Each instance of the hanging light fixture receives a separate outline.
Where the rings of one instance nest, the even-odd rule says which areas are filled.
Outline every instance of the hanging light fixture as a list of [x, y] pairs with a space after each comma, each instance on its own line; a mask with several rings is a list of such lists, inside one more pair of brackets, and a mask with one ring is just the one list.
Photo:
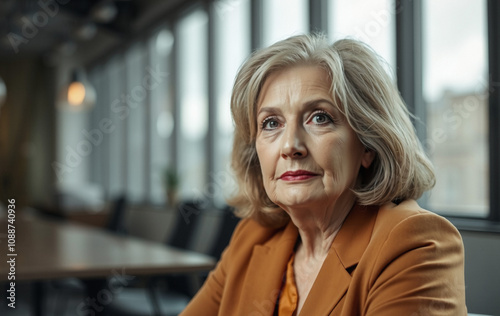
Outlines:
[[59, 105], [61, 108], [75, 110], [81, 110], [86, 109], [91, 107], [95, 104], [96, 96], [95, 90], [91, 84], [87, 81], [84, 72], [81, 70], [74, 70], [72, 73], [70, 83], [61, 90]]

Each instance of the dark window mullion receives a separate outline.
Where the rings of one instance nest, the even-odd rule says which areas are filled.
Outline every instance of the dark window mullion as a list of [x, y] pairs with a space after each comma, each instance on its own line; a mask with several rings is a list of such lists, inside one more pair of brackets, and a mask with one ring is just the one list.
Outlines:
[[[426, 121], [427, 117], [426, 105], [423, 98], [422, 71], [422, 5], [421, 1], [405, 0], [398, 0], [395, 2], [396, 22], [396, 51], [397, 73], [397, 81], [400, 92], [411, 113], [415, 115], [418, 119], [413, 121], [419, 139], [423, 142], [426, 138], [426, 125], [421, 123]], [[427, 200], [427, 195], [426, 194], [418, 201], [426, 208]]]
[[263, 23], [264, 19], [263, 12], [263, 0], [252, 0], [251, 3], [251, 48], [252, 52], [262, 47], [263, 40]]
[[489, 123], [489, 158], [490, 192], [489, 196], [490, 202], [490, 211], [489, 218], [491, 221], [500, 222], [500, 166], [498, 163], [500, 160], [500, 129], [498, 128], [500, 125], [500, 61], [498, 57], [500, 54], [500, 28], [500, 2], [496, 0], [489, 0], [487, 5], [488, 11], [488, 36], [489, 70]]
[[309, 0], [309, 31], [314, 33], [317, 32], [321, 32], [327, 34], [328, 30], [328, 0]]
[[[397, 68], [397, 80], [399, 90], [411, 113], [412, 113], [422, 120], [426, 120], [426, 111], [423, 99], [422, 76], [422, 10], [422, 3], [419, 1], [405, 0], [398, 0], [396, 3], [396, 46]], [[426, 135], [425, 126], [417, 122], [414, 122], [419, 138], [424, 141]]]

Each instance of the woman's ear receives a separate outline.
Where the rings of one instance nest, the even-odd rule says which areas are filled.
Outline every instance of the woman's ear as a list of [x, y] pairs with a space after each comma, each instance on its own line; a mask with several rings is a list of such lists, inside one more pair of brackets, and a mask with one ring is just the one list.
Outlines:
[[361, 164], [364, 168], [368, 169], [372, 163], [375, 157], [375, 152], [369, 149], [365, 148], [361, 158]]

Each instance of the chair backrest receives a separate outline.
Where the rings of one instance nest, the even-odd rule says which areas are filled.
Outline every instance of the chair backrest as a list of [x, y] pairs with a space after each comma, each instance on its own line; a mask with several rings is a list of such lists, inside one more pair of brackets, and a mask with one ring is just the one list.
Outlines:
[[211, 249], [209, 255], [219, 260], [221, 255], [223, 251], [228, 245], [234, 230], [240, 219], [234, 215], [234, 210], [231, 206], [226, 206], [222, 211], [222, 222], [219, 228], [219, 231]]
[[185, 249], [187, 249], [192, 239], [198, 222], [201, 214], [204, 210], [201, 204], [194, 201], [182, 201], [177, 207], [176, 223], [172, 233], [170, 237], [167, 241], [167, 244], [174, 247]]
[[125, 195], [120, 195], [114, 200], [111, 211], [110, 217], [106, 226], [106, 229], [111, 232], [124, 235], [127, 233], [126, 230], [125, 225], [126, 199]]
[[[222, 210], [201, 208], [200, 205], [189, 203], [184, 203], [178, 207], [179, 214], [177, 216], [176, 226], [170, 240], [169, 245], [203, 253], [211, 256], [218, 260], [222, 252], [228, 244], [234, 229], [239, 220], [234, 215], [231, 208], [227, 207]], [[192, 297], [198, 290], [201, 284], [200, 280], [207, 276], [199, 275], [176, 275], [174, 276], [167, 276], [165, 279], [169, 289], [180, 292]]]

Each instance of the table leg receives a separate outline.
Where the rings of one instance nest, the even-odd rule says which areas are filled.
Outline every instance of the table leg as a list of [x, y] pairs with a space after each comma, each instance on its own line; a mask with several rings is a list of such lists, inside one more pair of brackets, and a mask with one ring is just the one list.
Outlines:
[[107, 288], [106, 279], [87, 279], [84, 280], [87, 290], [87, 295], [82, 303], [78, 307], [77, 311], [79, 315], [96, 315], [103, 316], [108, 315], [108, 312], [106, 306], [109, 305], [112, 299], [112, 294]]
[[159, 303], [159, 299], [158, 294], [156, 290], [156, 280], [158, 280], [154, 278], [150, 278], [147, 283], [147, 287], [149, 299], [153, 309], [154, 316], [161, 316], [161, 311]]
[[33, 304], [32, 309], [33, 315], [38, 316], [43, 316], [44, 295], [43, 285], [43, 281], [35, 281], [33, 284]]

